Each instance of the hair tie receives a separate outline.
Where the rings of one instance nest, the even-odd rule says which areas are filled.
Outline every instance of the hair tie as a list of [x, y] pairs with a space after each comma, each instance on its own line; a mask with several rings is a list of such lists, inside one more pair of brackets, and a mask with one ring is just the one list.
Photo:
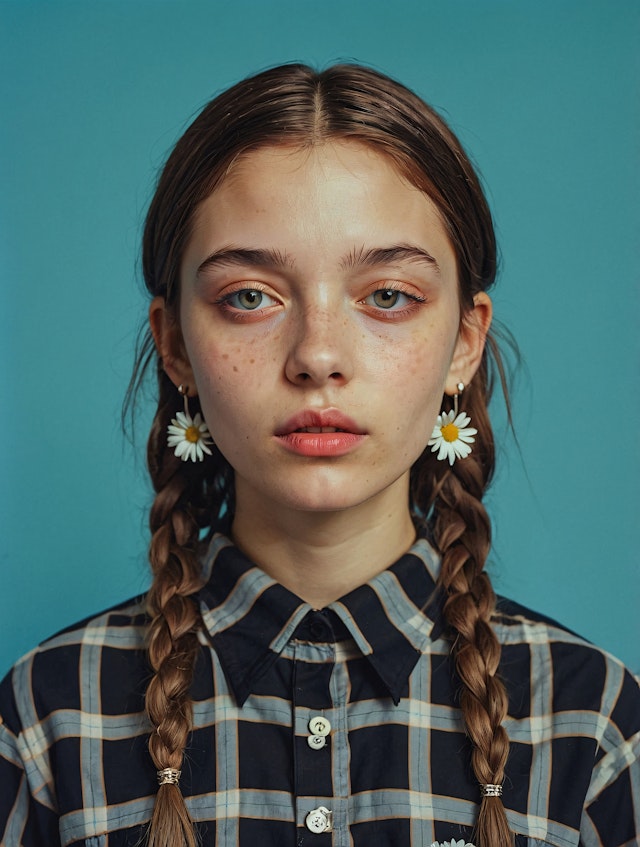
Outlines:
[[483, 797], [502, 797], [503, 787], [501, 784], [489, 784], [480, 784], [481, 791]]
[[168, 784], [177, 785], [181, 775], [181, 771], [173, 768], [166, 768], [157, 772], [158, 781], [159, 785]]

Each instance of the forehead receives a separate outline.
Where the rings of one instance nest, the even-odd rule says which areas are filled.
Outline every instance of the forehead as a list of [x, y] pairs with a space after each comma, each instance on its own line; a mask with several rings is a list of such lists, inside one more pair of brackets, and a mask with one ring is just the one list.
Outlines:
[[223, 180], [197, 210], [187, 253], [204, 253], [230, 246], [277, 248], [317, 262], [319, 254], [336, 258], [364, 248], [383, 248], [393, 245], [410, 244], [423, 248], [436, 257], [441, 268], [449, 267], [455, 274], [456, 259], [446, 229], [436, 206], [426, 194], [410, 182], [390, 158], [370, 146], [351, 140], [336, 140], [307, 146], [268, 146], [247, 152], [236, 159]]
[[[203, 201], [201, 207], [216, 201], [228, 209], [240, 203], [257, 203], [271, 199], [285, 200], [287, 193], [292, 202], [298, 190], [300, 205], [312, 206], [314, 202], [326, 204], [328, 198], [333, 192], [337, 205], [344, 206], [348, 199], [370, 201], [377, 206], [385, 196], [388, 203], [397, 202], [442, 223], [439, 211], [426, 193], [410, 181], [406, 175], [392, 159], [377, 149], [355, 140], [332, 140], [309, 145], [272, 145], [249, 151], [236, 158], [210, 196]], [[367, 212], [365, 207], [359, 213]]]
[[277, 185], [283, 177], [288, 181], [304, 181], [308, 184], [314, 177], [320, 180], [332, 179], [336, 181], [337, 176], [350, 176], [353, 181], [360, 180], [365, 185], [388, 183], [398, 187], [402, 186], [407, 192], [421, 191], [410, 180], [392, 158], [376, 148], [356, 140], [342, 139], [334, 139], [310, 144], [291, 144], [269, 145], [248, 151], [237, 157], [228, 169], [224, 178], [213, 193], [241, 191], [251, 187], [264, 191], [272, 182]]

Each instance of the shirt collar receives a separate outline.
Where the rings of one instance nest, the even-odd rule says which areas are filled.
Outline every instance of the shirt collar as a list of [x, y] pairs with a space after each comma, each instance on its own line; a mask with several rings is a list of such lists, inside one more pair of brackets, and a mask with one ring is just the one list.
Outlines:
[[[257, 681], [274, 663], [312, 607], [271, 578], [252, 562], [224, 535], [216, 533], [211, 542], [204, 560], [206, 583], [199, 593], [201, 611], [206, 630], [220, 661], [237, 703], [241, 706], [253, 690]], [[410, 550], [395, 563], [372, 580], [329, 605], [326, 609], [338, 617], [397, 705], [406, 690], [409, 676], [427, 644], [442, 633], [442, 596], [436, 585], [439, 568], [439, 557], [424, 538], [419, 538]]]

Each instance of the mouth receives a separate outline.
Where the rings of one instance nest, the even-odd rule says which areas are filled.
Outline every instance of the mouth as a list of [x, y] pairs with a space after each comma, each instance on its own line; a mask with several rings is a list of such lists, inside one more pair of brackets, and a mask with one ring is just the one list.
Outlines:
[[330, 409], [325, 411], [306, 410], [293, 416], [275, 431], [275, 435], [280, 444], [288, 451], [305, 457], [330, 458], [342, 456], [353, 451], [365, 440], [367, 433], [351, 419], [338, 410]]
[[304, 432], [311, 433], [325, 433], [346, 432], [351, 430], [347, 430], [337, 427], [300, 427], [294, 431], [300, 433]]
[[336, 409], [328, 409], [323, 411], [305, 410], [291, 417], [275, 430], [275, 436], [283, 436], [295, 433], [324, 434], [349, 433], [356, 435], [367, 435], [366, 431], [360, 427], [348, 416]]

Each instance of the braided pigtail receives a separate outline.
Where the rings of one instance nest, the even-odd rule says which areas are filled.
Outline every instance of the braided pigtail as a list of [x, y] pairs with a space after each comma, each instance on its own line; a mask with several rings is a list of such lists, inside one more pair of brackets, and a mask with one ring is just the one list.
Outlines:
[[509, 740], [502, 723], [507, 713], [508, 699], [505, 687], [498, 675], [501, 646], [491, 625], [496, 600], [493, 588], [484, 567], [490, 549], [491, 531], [489, 518], [481, 499], [493, 473], [494, 447], [485, 399], [484, 367], [464, 395], [464, 407], [478, 431], [472, 454], [450, 466], [445, 462], [430, 462], [430, 481], [423, 482], [431, 487], [433, 537], [442, 555], [441, 584], [446, 592], [444, 615], [452, 636], [452, 657], [461, 683], [460, 704], [467, 734], [472, 744], [472, 768], [483, 792], [476, 828], [477, 847], [511, 847], [513, 840], [500, 796], [509, 748]]
[[[329, 140], [350, 140], [367, 145], [388, 157], [401, 175], [435, 204], [456, 257], [462, 320], [473, 308], [475, 295], [492, 287], [497, 267], [496, 242], [490, 213], [479, 179], [459, 142], [439, 115], [408, 89], [371, 69], [346, 65], [319, 72], [302, 65], [284, 65], [238, 83], [208, 104], [179, 140], [162, 171], [145, 223], [142, 267], [149, 296], [163, 299], [166, 312], [180, 325], [180, 285], [182, 262], [201, 202], [219, 186], [244, 154], [273, 144], [307, 146]], [[147, 369], [155, 362], [161, 393], [149, 445], [149, 465], [156, 495], [151, 515], [151, 562], [154, 578], [148, 601], [150, 619], [149, 653], [154, 675], [147, 692], [147, 711], [155, 729], [148, 745], [156, 767], [163, 775], [149, 835], [150, 847], [192, 847], [195, 835], [176, 781], [191, 730], [190, 687], [197, 650], [198, 611], [191, 597], [201, 582], [196, 552], [200, 535], [225, 508], [229, 516], [234, 514], [232, 470], [217, 450], [202, 463], [180, 462], [165, 445], [166, 429], [180, 401], [154, 353], [149, 334], [140, 347], [129, 393], [130, 403]], [[412, 505], [417, 515], [431, 520], [435, 542], [442, 554], [441, 582], [446, 591], [445, 615], [452, 637], [452, 655], [462, 686], [460, 704], [473, 751], [473, 769], [480, 784], [496, 786], [502, 783], [509, 743], [502, 724], [507, 710], [507, 694], [497, 675], [501, 648], [490, 624], [496, 598], [484, 567], [490, 545], [490, 527], [481, 499], [493, 472], [493, 442], [486, 409], [491, 389], [486, 356], [463, 403], [479, 433], [471, 455], [449, 467], [427, 449], [412, 469]], [[478, 822], [478, 847], [507, 847], [512, 842], [500, 797], [484, 796]]]
[[[184, 462], [176, 457], [166, 443], [167, 424], [175, 414], [177, 392], [166, 376], [161, 374], [161, 399], [151, 432], [148, 448], [148, 463], [156, 494], [150, 516], [151, 539], [149, 556], [153, 575], [153, 582], [148, 595], [147, 606], [150, 622], [148, 632], [148, 655], [154, 674], [146, 690], [147, 713], [154, 728], [149, 740], [149, 751], [157, 769], [160, 783], [148, 836], [148, 847], [195, 847], [195, 833], [178, 782], [192, 724], [192, 708], [190, 690], [198, 647], [197, 632], [201, 624], [199, 609], [191, 596], [201, 587], [201, 570], [197, 556], [200, 531], [211, 519], [216, 497], [211, 495], [210, 480], [220, 469], [221, 456], [206, 457], [212, 464]], [[170, 398], [163, 402], [162, 396]]]

